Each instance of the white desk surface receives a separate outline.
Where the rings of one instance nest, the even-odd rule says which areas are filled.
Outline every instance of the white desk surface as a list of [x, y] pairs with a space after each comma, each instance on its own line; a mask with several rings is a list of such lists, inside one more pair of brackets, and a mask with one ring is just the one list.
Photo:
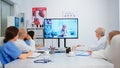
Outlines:
[[34, 60], [41, 58], [40, 57], [33, 59], [29, 59], [21, 60], [19, 59], [9, 63], [5, 65], [5, 68], [114, 68], [113, 64], [106, 61], [102, 59], [99, 59], [93, 58], [89, 56], [81, 56], [67, 57], [66, 54], [62, 53], [58, 53], [54, 55], [52, 59], [54, 61], [47, 63], [34, 63]]

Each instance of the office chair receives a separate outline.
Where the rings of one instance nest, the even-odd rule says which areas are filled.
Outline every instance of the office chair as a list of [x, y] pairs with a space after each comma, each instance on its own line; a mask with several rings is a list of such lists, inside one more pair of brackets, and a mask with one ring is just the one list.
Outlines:
[[120, 68], [120, 35], [117, 35], [113, 37], [111, 41], [111, 61], [114, 65], [114, 68]]
[[0, 60], [0, 68], [2, 68], [2, 65]]
[[0, 37], [0, 47], [2, 45], [4, 37]]

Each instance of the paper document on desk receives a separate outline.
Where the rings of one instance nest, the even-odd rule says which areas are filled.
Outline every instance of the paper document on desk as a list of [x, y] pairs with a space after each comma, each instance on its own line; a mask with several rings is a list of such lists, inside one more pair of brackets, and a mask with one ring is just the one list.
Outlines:
[[77, 56], [90, 56], [90, 53], [86, 51], [79, 51], [74, 54]]
[[41, 48], [36, 50], [33, 52], [41, 53], [45, 53], [46, 49], [47, 51], [48, 49], [44, 47]]
[[41, 53], [45, 53], [45, 50], [36, 50], [33, 52]]
[[27, 57], [30, 58], [35, 58], [40, 56], [42, 54], [40, 53], [34, 53], [30, 56]]

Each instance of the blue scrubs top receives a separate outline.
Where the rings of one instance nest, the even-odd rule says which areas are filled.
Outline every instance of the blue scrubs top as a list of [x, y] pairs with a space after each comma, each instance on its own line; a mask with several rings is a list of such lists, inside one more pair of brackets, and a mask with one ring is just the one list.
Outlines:
[[30, 46], [30, 41], [29, 40], [25, 40], [25, 43]]
[[22, 53], [22, 51], [18, 49], [14, 43], [10, 41], [9, 41], [5, 43], [4, 43], [0, 49], [0, 56], [1, 60], [0, 58], [2, 64], [4, 65], [12, 61], [13, 61], [19, 57]]

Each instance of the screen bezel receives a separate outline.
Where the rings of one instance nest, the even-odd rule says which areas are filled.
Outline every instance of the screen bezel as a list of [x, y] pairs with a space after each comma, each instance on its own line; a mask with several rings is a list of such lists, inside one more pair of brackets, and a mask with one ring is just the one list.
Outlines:
[[43, 33], [45, 39], [78, 39], [78, 32], [79, 34], [78, 29], [78, 21], [79, 23], [78, 18], [45, 18], [44, 21], [44, 27], [45, 25], [45, 21], [46, 19], [57, 20], [63, 20], [72, 19], [70, 20], [75, 19], [77, 20], [77, 37], [50, 37], [46, 38], [45, 35], [45, 26], [43, 31], [44, 35]]

